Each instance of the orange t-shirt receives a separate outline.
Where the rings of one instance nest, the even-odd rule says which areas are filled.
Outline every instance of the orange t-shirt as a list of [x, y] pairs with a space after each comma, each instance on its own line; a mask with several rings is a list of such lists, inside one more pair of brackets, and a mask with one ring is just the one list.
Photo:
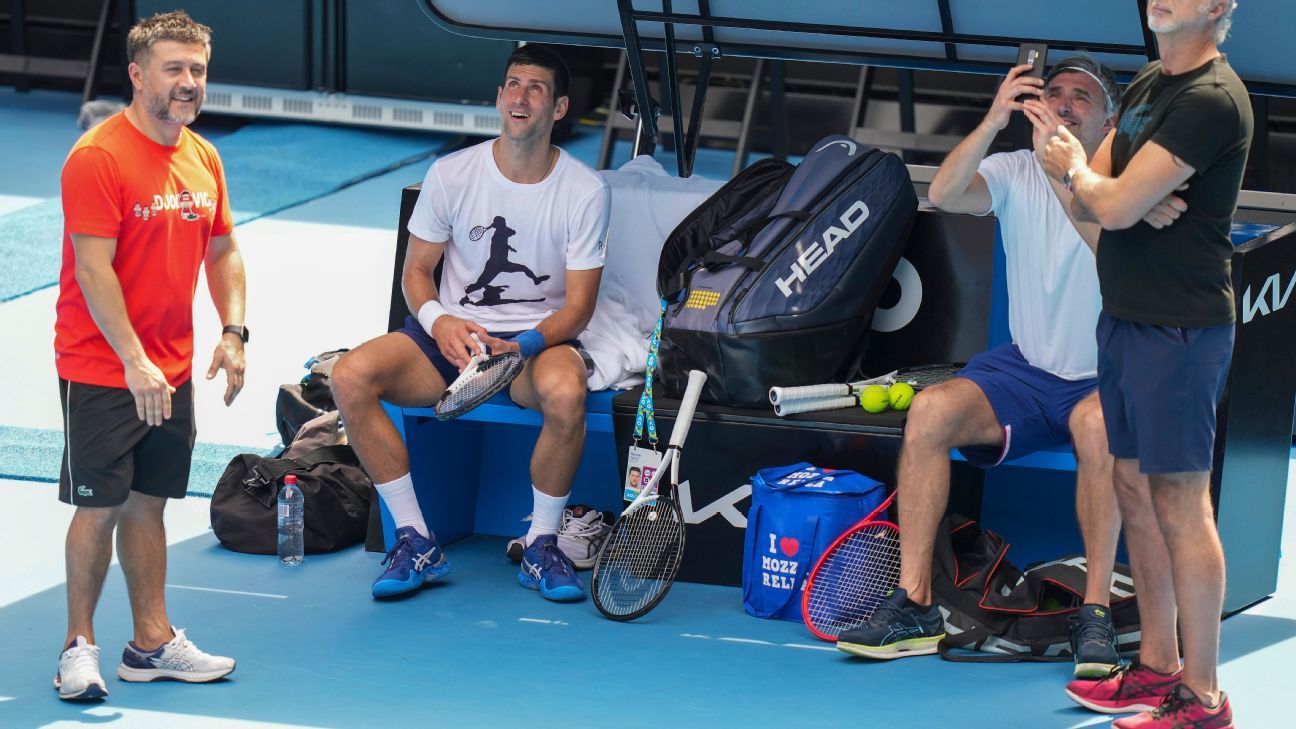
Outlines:
[[137, 129], [121, 112], [85, 133], [71, 150], [62, 172], [62, 202], [65, 220], [55, 335], [56, 368], [60, 378], [81, 383], [126, 388], [123, 365], [94, 322], [75, 276], [75, 254], [71, 234], [117, 239], [113, 267], [120, 282], [129, 320], [150, 360], [159, 367], [173, 386], [181, 384], [190, 378], [193, 354], [193, 303], [199, 271], [211, 236], [229, 235], [234, 226], [219, 155], [208, 141], [184, 127], [176, 147], [158, 144]]

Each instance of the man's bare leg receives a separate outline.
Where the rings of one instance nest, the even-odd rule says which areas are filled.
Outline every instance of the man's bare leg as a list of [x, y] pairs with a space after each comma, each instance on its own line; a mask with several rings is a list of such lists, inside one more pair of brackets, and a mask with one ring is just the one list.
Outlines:
[[1115, 459], [1113, 479], [1123, 519], [1124, 530], [1139, 607], [1141, 638], [1139, 659], [1142, 664], [1160, 673], [1169, 674], [1178, 671], [1180, 666], [1176, 627], [1177, 616], [1175, 582], [1173, 578], [1170, 557], [1153, 502], [1151, 488], [1148, 477], [1140, 473], [1137, 460]]
[[167, 499], [132, 491], [123, 507], [117, 530], [117, 547], [132, 609], [135, 644], [144, 651], [151, 651], [170, 641], [174, 636], [165, 606], [165, 587], [167, 560], [165, 529], [163, 515]]
[[1108, 451], [1105, 427], [1097, 391], [1080, 401], [1068, 419], [1077, 461], [1076, 511], [1086, 553], [1087, 575], [1084, 603], [1109, 607], [1112, 573], [1120, 534], [1121, 520], [1112, 479], [1114, 460]]
[[956, 378], [924, 390], [915, 397], [908, 414], [900, 458], [897, 486], [902, 558], [900, 584], [912, 601], [920, 605], [931, 605], [931, 565], [936, 531], [948, 505], [950, 473], [949, 452], [951, 448], [964, 445], [1002, 445], [1003, 431], [983, 391], [970, 380]]
[[1169, 552], [1184, 655], [1183, 684], [1193, 691], [1204, 704], [1212, 706], [1220, 702], [1220, 692], [1217, 673], [1220, 623], [1225, 586], [1225, 562], [1215, 523], [1210, 496], [1208, 472], [1159, 474], [1149, 476], [1153, 505]]
[[113, 533], [121, 513], [120, 507], [78, 507], [69, 526], [65, 543], [65, 562], [67, 585], [68, 623], [64, 646], [68, 645], [80, 634], [91, 644], [96, 644], [93, 617], [113, 554]]

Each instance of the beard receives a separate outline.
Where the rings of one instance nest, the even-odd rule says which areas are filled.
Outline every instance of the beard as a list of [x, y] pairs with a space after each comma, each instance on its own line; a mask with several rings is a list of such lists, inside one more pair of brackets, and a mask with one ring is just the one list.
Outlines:
[[191, 97], [192, 113], [172, 113], [172, 102], [177, 101], [176, 96], [184, 96], [184, 93], [169, 93], [165, 96], [146, 96], [146, 106], [150, 114], [157, 120], [164, 123], [172, 123], [186, 126], [195, 122], [205, 97], [201, 88], [196, 88], [186, 94]]

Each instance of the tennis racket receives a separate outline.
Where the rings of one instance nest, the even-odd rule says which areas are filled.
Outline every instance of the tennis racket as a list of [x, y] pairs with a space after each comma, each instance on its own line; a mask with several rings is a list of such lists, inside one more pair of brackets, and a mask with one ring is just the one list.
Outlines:
[[875, 510], [840, 536], [823, 554], [810, 572], [802, 597], [802, 611], [805, 622], [815, 636], [826, 641], [835, 642], [840, 634], [869, 620], [878, 604], [898, 583], [900, 570], [900, 547], [898, 526], [886, 519], [886, 511], [895, 498], [894, 492]]
[[448, 387], [434, 407], [437, 419], [443, 421], [454, 419], [468, 412], [506, 388], [523, 369], [524, 359], [519, 352], [505, 352], [489, 356], [484, 346], [474, 332], [472, 338], [478, 349], [478, 353], [472, 357], [463, 371]]
[[[678, 497], [680, 455], [706, 376], [702, 371], [692, 370], [690, 375], [665, 455], [649, 482], [615, 522], [599, 552], [594, 567], [592, 581], [593, 600], [597, 608], [604, 616], [617, 621], [628, 621], [643, 616], [657, 606], [673, 585], [684, 552], [685, 524]], [[665, 476], [666, 488], [660, 488]]]
[[[961, 370], [965, 363], [946, 363], [902, 368], [878, 377], [853, 382], [792, 387], [771, 387], [769, 395], [771, 403], [777, 405], [802, 400], [826, 400], [830, 398], [845, 398], [856, 396], [869, 386], [874, 385], [888, 386], [900, 382], [906, 382], [918, 390], [947, 381]], [[835, 407], [844, 407], [848, 405], [839, 405]]]
[[488, 228], [484, 226], [476, 226], [471, 229], [469, 236], [470, 240], [475, 241], [480, 240]]

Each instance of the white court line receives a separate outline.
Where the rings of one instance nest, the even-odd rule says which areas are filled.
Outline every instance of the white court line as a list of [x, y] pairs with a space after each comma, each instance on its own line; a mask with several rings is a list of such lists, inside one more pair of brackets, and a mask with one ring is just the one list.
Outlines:
[[209, 592], [240, 595], [258, 597], [264, 597], [278, 599], [287, 599], [289, 596], [283, 595], [242, 591], [179, 585], [173, 584], [166, 584], [165, 588], [191, 590]]
[[784, 647], [832, 652], [836, 652], [839, 650], [834, 646], [800, 644], [790, 643], [783, 644]]
[[[733, 637], [718, 637], [717, 640], [734, 643], [769, 646], [774, 647], [783, 647], [800, 649], [836, 652], [837, 648], [825, 646], [790, 643], [778, 644], [767, 641], [754, 639]], [[709, 635], [684, 633], [679, 637], [694, 639], [712, 639]]]
[[542, 624], [562, 625], [565, 626], [570, 624], [565, 621], [542, 619], [522, 617], [524, 618], [518, 618], [519, 622], [524, 622]]

